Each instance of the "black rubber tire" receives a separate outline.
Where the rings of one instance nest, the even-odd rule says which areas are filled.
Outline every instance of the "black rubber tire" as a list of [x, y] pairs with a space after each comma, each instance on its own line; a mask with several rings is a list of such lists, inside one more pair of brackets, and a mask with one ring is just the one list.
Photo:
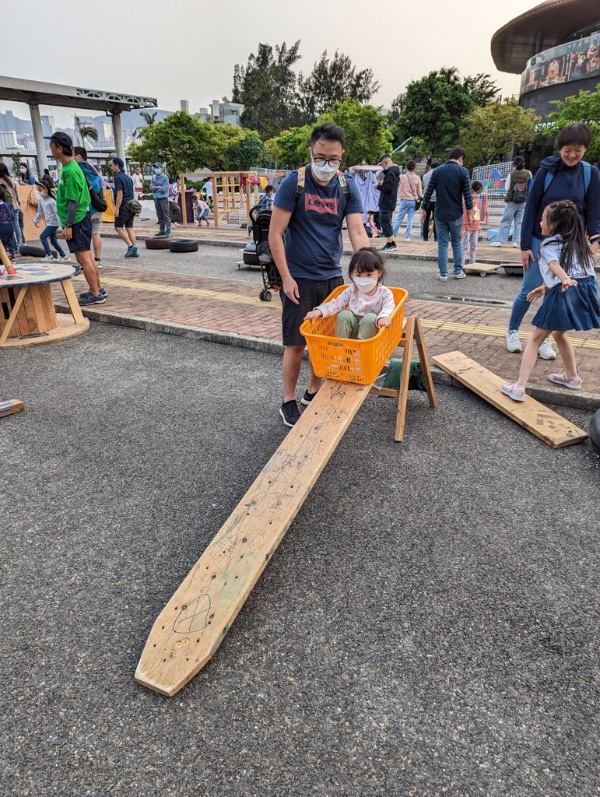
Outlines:
[[24, 244], [19, 246], [19, 253], [21, 256], [32, 257], [45, 257], [45, 250], [41, 247]]
[[592, 442], [596, 448], [600, 451], [600, 409], [594, 415], [590, 423], [589, 431], [589, 435]]
[[145, 240], [145, 245], [147, 249], [152, 250], [166, 250], [170, 248], [171, 238], [149, 238]]
[[186, 253], [197, 252], [199, 245], [197, 240], [191, 239], [171, 239], [169, 247], [170, 251], [174, 253]]
[[271, 301], [272, 297], [272, 293], [268, 290], [264, 289], [260, 291], [259, 295], [259, 299], [262, 301]]
[[523, 270], [522, 266], [504, 266], [503, 269], [505, 273], [509, 276], [513, 276], [522, 277], [523, 275]]
[[257, 254], [253, 251], [243, 251], [243, 261], [245, 265], [252, 266], [260, 266], [260, 262]]

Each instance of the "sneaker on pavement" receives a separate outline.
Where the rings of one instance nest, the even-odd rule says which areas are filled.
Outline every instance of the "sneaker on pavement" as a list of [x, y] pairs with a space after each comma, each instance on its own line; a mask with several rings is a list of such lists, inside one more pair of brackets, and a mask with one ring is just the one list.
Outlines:
[[[79, 294], [78, 298], [82, 299], [81, 298], [93, 295], [90, 290], [86, 292], [83, 292]], [[106, 298], [108, 294], [105, 288], [100, 288], [99, 295], [101, 295], [105, 297]]]
[[525, 391], [523, 387], [517, 383], [505, 383], [500, 387], [500, 391], [514, 400], [523, 402], [525, 397]]
[[466, 273], [463, 271], [461, 271], [461, 272], [453, 274], [454, 279], [463, 279], [467, 277]]
[[309, 405], [317, 393], [311, 393], [307, 390], [306, 390], [301, 400], [301, 404], [304, 406], [309, 406]]
[[96, 264], [99, 269], [102, 269], [103, 265], [101, 259], [95, 259]]
[[292, 428], [300, 418], [300, 414], [296, 400], [295, 399], [282, 403], [279, 411], [285, 425]]
[[551, 374], [547, 377], [552, 382], [571, 389], [580, 389], [582, 385], [582, 381], [580, 377], [568, 377], [565, 372], [561, 374]]
[[46, 263], [55, 262], [55, 258], [51, 255], [47, 255], [41, 259], [42, 264], [43, 263]]
[[156, 234], [155, 234], [154, 238], [163, 238], [168, 237], [166, 232], [160, 232]]
[[448, 281], [448, 277], [440, 274], [439, 273], [436, 277], [436, 280], [445, 282]]
[[[127, 251], [124, 257], [128, 258], [129, 257], [138, 257], [139, 255], [137, 246], [130, 246]], [[162, 236], [165, 237], [167, 236]]]
[[58, 262], [61, 263], [70, 264], [71, 262], [70, 258], [68, 256], [58, 257]]
[[543, 359], [548, 360], [552, 360], [556, 359], [556, 354], [552, 347], [549, 339], [547, 338], [540, 346], [538, 350], [538, 355]]
[[520, 246], [520, 244], [516, 242], [513, 242], [512, 247], [515, 248], [519, 248]]
[[489, 245], [492, 247], [501, 247], [502, 243], [498, 241], [494, 241]]
[[102, 295], [101, 293], [96, 295], [90, 292], [79, 297], [79, 306], [85, 306], [95, 304], [100, 304], [106, 302], [106, 295]]
[[522, 353], [522, 346], [520, 340], [518, 330], [508, 331], [506, 334], [507, 346], [507, 350], [512, 353]]
[[397, 249], [397, 244], [394, 242], [390, 243], [386, 243], [382, 249], [381, 250], [381, 251], [386, 252], [396, 251]]

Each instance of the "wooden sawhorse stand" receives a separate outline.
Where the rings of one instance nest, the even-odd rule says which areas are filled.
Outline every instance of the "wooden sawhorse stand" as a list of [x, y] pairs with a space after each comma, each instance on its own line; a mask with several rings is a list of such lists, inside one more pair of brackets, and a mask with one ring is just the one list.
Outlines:
[[395, 431], [395, 441], [402, 441], [404, 435], [410, 374], [410, 364], [412, 357], [413, 341], [416, 343], [430, 406], [436, 407], [437, 402], [429, 363], [426, 350], [420, 318], [416, 316], [407, 318], [404, 325], [402, 338], [398, 345], [403, 348], [403, 364], [400, 382], [400, 386], [398, 390], [386, 388], [372, 388], [371, 393], [381, 396], [397, 398], [398, 404]]

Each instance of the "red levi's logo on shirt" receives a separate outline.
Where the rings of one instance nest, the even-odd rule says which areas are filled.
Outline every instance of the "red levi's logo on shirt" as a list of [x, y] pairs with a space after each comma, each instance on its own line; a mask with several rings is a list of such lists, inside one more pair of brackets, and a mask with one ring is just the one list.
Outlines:
[[311, 194], [306, 191], [304, 192], [305, 202], [305, 211], [311, 211], [323, 214], [338, 214], [339, 202], [339, 198], [323, 198], [317, 195]]

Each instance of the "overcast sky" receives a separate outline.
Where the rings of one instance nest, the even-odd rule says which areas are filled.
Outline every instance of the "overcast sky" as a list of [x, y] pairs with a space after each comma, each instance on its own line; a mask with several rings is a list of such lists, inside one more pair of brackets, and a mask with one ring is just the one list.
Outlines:
[[[462, 75], [486, 72], [496, 80], [505, 97], [518, 93], [520, 77], [495, 71], [490, 52], [491, 35], [508, 21], [540, 3], [527, 0], [511, 0], [456, 3], [445, 0], [406, 3], [401, 0], [379, 0], [371, 4], [362, 0], [302, 0], [298, 2], [287, 0], [103, 0], [99, 3], [56, 3], [45, 0], [24, 0], [2, 3], [2, 27], [11, 34], [3, 36], [0, 60], [0, 74], [96, 89], [135, 93], [158, 98], [159, 108], [178, 110], [180, 99], [189, 99], [191, 112], [231, 93], [234, 63], [246, 64], [250, 52], [256, 52], [259, 41], [273, 45], [301, 40], [299, 69], [308, 74], [325, 48], [331, 55], [338, 49], [348, 55], [357, 68], [372, 68], [381, 88], [373, 102], [387, 107], [410, 81], [441, 67], [457, 66]], [[70, 125], [73, 111], [53, 109], [58, 125]], [[28, 118], [27, 105], [0, 103], [0, 110], [11, 109], [23, 118]]]

